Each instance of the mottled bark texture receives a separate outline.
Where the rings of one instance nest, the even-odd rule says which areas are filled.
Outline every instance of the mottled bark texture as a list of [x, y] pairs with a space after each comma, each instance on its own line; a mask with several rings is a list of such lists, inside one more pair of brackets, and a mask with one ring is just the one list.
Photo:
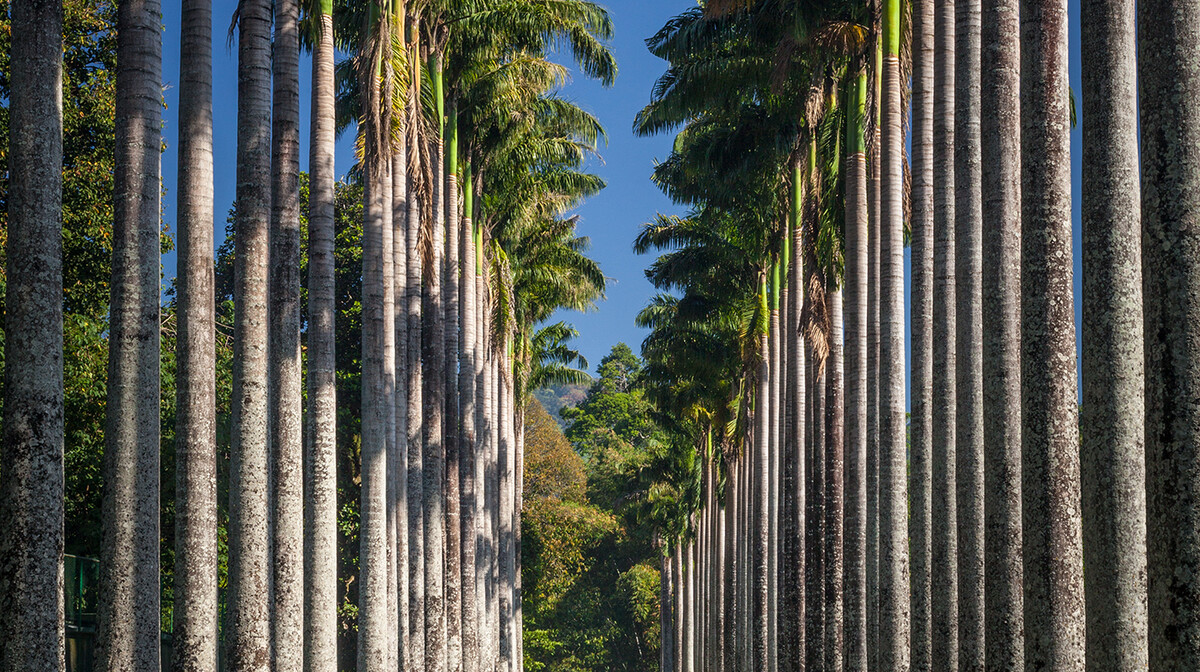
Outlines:
[[868, 256], [867, 167], [862, 139], [867, 82], [865, 73], [859, 75], [848, 111], [853, 120], [848, 145], [852, 150], [845, 165], [846, 186], [844, 321], [844, 384], [845, 388], [844, 409], [845, 508], [844, 513], [844, 621], [845, 669], [849, 672], [863, 672], [867, 669], [866, 592], [866, 475], [867, 335], [866, 331], [868, 282], [867, 273]]
[[237, 206], [235, 216], [235, 301], [232, 444], [230, 470], [230, 526], [229, 593], [224, 639], [226, 664], [232, 672], [259, 670], [270, 664], [268, 493], [268, 364], [267, 349], [268, 223], [270, 218], [271, 44], [272, 4], [267, 0], [247, 0], [239, 6], [238, 145]]
[[1084, 613], [1075, 337], [1072, 290], [1067, 28], [1067, 0], [1023, 0], [1021, 4], [1022, 220], [1022, 398], [1024, 590], [1026, 669], [1074, 672], [1084, 668]]
[[955, 388], [956, 493], [955, 522], [957, 526], [958, 672], [982, 672], [984, 668], [984, 476], [982, 346], [982, 263], [980, 109], [980, 38], [981, 0], [955, 0], [955, 99], [954, 196], [956, 320], [954, 330], [956, 343]]
[[11, 71], [9, 103], [9, 170], [6, 266], [4, 408], [0, 479], [0, 614], [0, 671], [11, 672], [64, 669], [63, 583], [64, 450], [61, 192], [62, 156], [62, 6], [59, 0], [15, 0], [11, 5]]
[[[768, 552], [769, 524], [767, 508], [768, 504], [769, 446], [770, 428], [769, 415], [770, 395], [769, 336], [765, 329], [759, 336], [759, 359], [757, 369], [757, 391], [754, 414], [755, 430], [753, 450], [753, 469], [754, 473], [752, 530], [751, 545], [753, 549], [752, 558], [752, 667], [759, 672], [766, 672], [768, 665], [767, 629], [768, 623], [768, 583], [771, 579], [768, 573]], [[766, 308], [767, 285], [765, 280], [762, 285], [761, 308]]]
[[218, 531], [215, 382], [213, 134], [212, 78], [212, 0], [186, 0], [182, 3], [179, 87], [178, 256], [176, 367], [175, 514], [175, 552], [172, 669], [176, 672], [207, 672], [216, 669], [218, 650]]
[[407, 300], [408, 247], [407, 243], [408, 203], [407, 146], [402, 140], [392, 147], [391, 166], [392, 202], [390, 207], [393, 263], [392, 288], [393, 311], [389, 317], [393, 336], [392, 341], [395, 353], [393, 375], [393, 451], [389, 459], [389, 475], [391, 491], [389, 497], [390, 515], [394, 516], [395, 533], [393, 553], [395, 558], [396, 600], [397, 665], [406, 669], [409, 637], [409, 554], [408, 479], [407, 468], [410, 445], [408, 439], [408, 389], [407, 382], [409, 374]]
[[1153, 672], [1179, 672], [1200, 668], [1200, 410], [1200, 355], [1200, 213], [1200, 108], [1194, 102], [1200, 98], [1200, 8], [1194, 3], [1175, 0], [1145, 0], [1138, 5], [1138, 77], [1141, 108], [1142, 243], [1145, 346], [1147, 510], [1148, 523], [1149, 659]]
[[[945, 120], [935, 123], [935, 90], [935, 12], [936, 0], [913, 0], [912, 178], [911, 269], [910, 329], [911, 333], [911, 410], [909, 431], [910, 451], [909, 476], [911, 495], [909, 524], [912, 568], [911, 598], [912, 620], [912, 669], [922, 672], [929, 672], [931, 664], [931, 627], [932, 473], [933, 353], [934, 231], [934, 140], [936, 127], [941, 141]], [[942, 169], [944, 148], [938, 145], [938, 168]], [[939, 101], [936, 109], [943, 111], [944, 104]]]
[[299, 128], [300, 122], [299, 87], [299, 7], [296, 0], [275, 0], [275, 37], [273, 45], [272, 198], [270, 242], [270, 403], [272, 478], [273, 599], [272, 614], [273, 667], [276, 672], [299, 672], [303, 667], [304, 600], [304, 542], [301, 345], [300, 340], [300, 283]]
[[1024, 668], [1024, 644], [1022, 584], [1021, 477], [1021, 288], [1020, 137], [1019, 80], [1020, 74], [1018, 0], [982, 0], [981, 108], [990, 112], [981, 115], [983, 258], [982, 268], [985, 477], [985, 611], [986, 669], [990, 672], [1018, 672]]
[[825, 408], [826, 428], [824, 440], [826, 478], [825, 482], [824, 551], [825, 637], [823, 669], [829, 672], [840, 672], [843, 664], [843, 559], [844, 423], [844, 387], [842, 333], [842, 305], [841, 290], [835, 286], [833, 277], [827, 280], [826, 304], [829, 317], [829, 352], [826, 371], [826, 389]]
[[871, 83], [874, 95], [869, 100], [872, 134], [871, 141], [868, 145], [869, 193], [867, 341], [866, 462], [866, 573], [867, 613], [866, 617], [868, 670], [877, 670], [879, 606], [878, 580], [879, 562], [879, 388], [880, 318], [880, 191], [881, 179], [880, 159], [881, 131], [879, 121], [882, 66], [881, 38], [877, 36]]
[[[407, 362], [407, 458], [408, 572], [409, 590], [408, 611], [409, 619], [406, 658], [408, 671], [417, 672], [424, 670], [424, 632], [425, 628], [424, 549], [424, 369], [422, 360], [424, 324], [422, 320], [423, 288], [423, 266], [420, 253], [420, 240], [422, 203], [419, 196], [418, 181], [422, 173], [422, 153], [420, 145], [423, 141], [418, 132], [419, 96], [409, 96], [407, 111], [406, 148], [408, 163], [408, 213], [406, 225], [407, 268], [406, 275]], [[411, 68], [410, 91], [416, 90], [420, 77], [421, 59], [414, 57], [418, 47], [414, 44], [409, 53]], [[412, 34], [418, 35], [415, 19]]]
[[[778, 572], [780, 453], [782, 446], [780, 427], [780, 418], [782, 407], [780, 379], [783, 365], [780, 331], [781, 280], [780, 276], [782, 260], [778, 260], [775, 266], [772, 293], [773, 304], [770, 319], [770, 424], [767, 448], [769, 462], [768, 481], [768, 500], [767, 515], [769, 528], [768, 549], [768, 628], [767, 632], [768, 672], [776, 672], [778, 668], [778, 599], [779, 587]], [[706, 595], [700, 602], [702, 608], [707, 608], [708, 601]]]
[[1140, 194], [1138, 164], [1135, 3], [1131, 0], [1087, 0], [1082, 4], [1083, 84], [1082, 230], [1083, 234], [1081, 464], [1086, 604], [1086, 659], [1092, 672], [1132, 672], [1148, 668], [1147, 642], [1144, 355], [1142, 298]]
[[462, 656], [461, 644], [462, 578], [461, 556], [460, 430], [458, 379], [460, 291], [460, 209], [457, 173], [457, 126], [455, 104], [452, 100], [444, 134], [448, 139], [444, 163], [445, 206], [445, 264], [443, 280], [445, 337], [444, 350], [446, 361], [444, 368], [445, 429], [444, 436], [446, 458], [445, 471], [445, 608], [447, 669], [451, 672], [460, 672]]
[[[783, 445], [782, 510], [780, 559], [779, 668], [782, 672], [798, 672], [803, 664], [804, 640], [803, 616], [804, 612], [804, 504], [805, 360], [804, 345], [798, 325], [803, 300], [801, 230], [797, 220], [803, 195], [800, 170], [795, 166], [792, 172], [792, 203], [793, 216], [788, 234], [791, 238], [787, 296], [788, 310], [781, 330], [787, 354], [785, 377], [786, 431]], [[721, 524], [723, 538], [730, 534], [724, 523], [730, 500], [727, 495]], [[728, 631], [730, 625], [724, 619], [719, 622], [718, 632]], [[730, 555], [727, 550], [721, 564], [726, 566]], [[724, 670], [732, 671], [727, 662]], [[731, 543], [724, 540], [726, 550]]]
[[[462, 262], [461, 299], [461, 310], [458, 316], [461, 336], [459, 355], [458, 383], [461, 402], [460, 459], [461, 517], [462, 633], [462, 669], [466, 672], [476, 672], [479, 668], [479, 623], [480, 609], [479, 596], [480, 578], [476, 564], [479, 487], [482, 481], [481, 460], [477, 459], [476, 407], [476, 338], [477, 334], [476, 265], [471, 207], [471, 201], [467, 196], [472, 185], [464, 180], [464, 209], [461, 223], [460, 252]], [[469, 181], [469, 168], [464, 168]]]
[[160, 665], [159, 487], [160, 471], [160, 327], [159, 320], [161, 96], [162, 85], [161, 8], [157, 0], [137, 0], [118, 4], [112, 261], [105, 441], [102, 469], [103, 480], [101, 570], [96, 653], [102, 670], [158, 670]]
[[882, 114], [882, 148], [880, 291], [881, 316], [880, 381], [880, 570], [879, 668], [895, 672], [908, 672], [909, 665], [910, 627], [909, 595], [908, 504], [906, 465], [906, 435], [903, 246], [904, 141], [902, 91], [906, 84], [901, 78], [900, 49], [903, 8], [898, 0], [885, 0]]
[[824, 658], [824, 610], [826, 606], [824, 592], [824, 544], [822, 535], [825, 504], [823, 430], [823, 402], [825, 398], [824, 377], [821, 373], [823, 366], [813, 355], [809, 369], [810, 399], [810, 426], [813, 431], [807, 436], [808, 467], [807, 471], [809, 475], [807, 492], [808, 514], [806, 518], [806, 543], [808, 554], [805, 565], [806, 588], [805, 613], [805, 670], [821, 670]]
[[[506, 427], [512, 412], [511, 393], [511, 382], [502, 364], [498, 363], [497, 397], [499, 401], [496, 412], [499, 427], [498, 448], [498, 474], [499, 516], [497, 530], [499, 539], [498, 548], [499, 638], [499, 672], [516, 672], [513, 603], [512, 589], [515, 566], [513, 559], [514, 548], [512, 527], [514, 516], [514, 504], [513, 489], [514, 471], [513, 446]], [[503, 361], [503, 354], [496, 358]]]
[[333, 14], [321, 11], [319, 31], [313, 39], [312, 102], [309, 160], [307, 351], [308, 423], [305, 472], [307, 501], [305, 587], [305, 663], [307, 672], [335, 672], [337, 663], [337, 512], [336, 393], [334, 223], [335, 167], [335, 103]]

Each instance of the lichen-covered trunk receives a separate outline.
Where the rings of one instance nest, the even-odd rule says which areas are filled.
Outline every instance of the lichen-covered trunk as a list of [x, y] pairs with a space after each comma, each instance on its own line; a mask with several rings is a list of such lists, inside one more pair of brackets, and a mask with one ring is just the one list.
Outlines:
[[64, 670], [63, 531], [64, 509], [64, 443], [62, 273], [62, 3], [55, 0], [15, 0], [11, 5], [11, 68], [9, 95], [9, 136], [8, 235], [5, 258], [6, 290], [3, 443], [0, 448], [4, 468], [0, 470], [0, 612], [0, 671]]
[[866, 474], [867, 339], [868, 251], [867, 169], [863, 128], [867, 94], [866, 73], [857, 75], [848, 112], [850, 118], [845, 180], [845, 288], [843, 292], [845, 345], [844, 350], [844, 436], [845, 484], [844, 537], [844, 625], [845, 667], [848, 672], [863, 672], [867, 669], [866, 592]]
[[902, 91], [906, 84], [901, 77], [900, 59], [903, 9], [899, 0], [885, 0], [882, 113], [882, 136], [880, 278], [880, 439], [879, 480], [880, 542], [879, 565], [880, 618], [879, 627], [879, 668], [893, 672], [907, 672], [909, 668], [910, 623], [909, 614], [909, 565], [907, 523], [906, 435], [903, 248], [904, 133], [903, 124]]
[[1024, 669], [1023, 580], [1021, 514], [1021, 435], [1020, 266], [1021, 244], [1020, 207], [1019, 0], [984, 0], [981, 41], [986, 46], [981, 57], [981, 108], [990, 112], [981, 116], [983, 259], [982, 265], [985, 480], [985, 615], [986, 664], [988, 672], [1018, 672]]
[[102, 469], [103, 478], [101, 572], [96, 653], [102, 668], [116, 670], [157, 670], [160, 665], [159, 487], [160, 423], [160, 327], [159, 323], [161, 91], [162, 83], [160, 7], [156, 0], [119, 3], [117, 49], [112, 261], [105, 441]]
[[1087, 45], [1082, 58], [1084, 117], [1093, 121], [1083, 127], [1082, 196], [1082, 339], [1081, 472], [1086, 604], [1086, 659], [1093, 672], [1131, 672], [1148, 669], [1146, 558], [1146, 474], [1141, 229], [1138, 141], [1135, 3], [1129, 0], [1090, 0], [1081, 6], [1082, 38]]
[[1025, 644], [1026, 669], [1074, 672], [1084, 669], [1084, 612], [1075, 336], [1072, 284], [1067, 9], [1066, 0], [1024, 0], [1021, 4], [1022, 216], [1022, 409]]
[[[935, 0], [913, 0], [912, 183], [911, 260], [911, 392], [910, 457], [911, 511], [909, 524], [912, 552], [912, 581], [911, 598], [912, 620], [912, 670], [929, 672], [931, 665], [932, 632], [931, 628], [932, 478], [933, 352], [934, 232], [934, 151], [935, 127], [940, 141], [945, 121], [935, 121], [935, 94], [941, 94], [941, 86], [935, 92]], [[937, 108], [940, 113], [944, 104], [939, 101]], [[942, 167], [943, 159], [939, 155], [938, 168]]]
[[264, 0], [248, 0], [239, 7], [238, 143], [235, 239], [235, 301], [233, 394], [229, 518], [229, 591], [224, 642], [226, 666], [233, 672], [261, 669], [270, 660], [269, 605], [270, 568], [268, 526], [268, 335], [267, 312], [268, 270], [268, 224], [270, 217], [271, 3]]
[[1196, 234], [1200, 213], [1200, 157], [1196, 140], [1200, 131], [1200, 110], [1193, 101], [1200, 97], [1200, 44], [1195, 37], [1199, 18], [1195, 3], [1174, 0], [1145, 0], [1138, 5], [1138, 81], [1141, 106], [1143, 286], [1146, 343], [1145, 362], [1146, 444], [1148, 543], [1148, 629], [1150, 669], [1159, 672], [1178, 672], [1200, 668], [1200, 454], [1200, 414], [1195, 406], [1200, 394], [1200, 308], [1200, 237]]
[[[957, 534], [956, 463], [956, 392], [957, 374], [955, 243], [956, 174], [955, 167], [956, 141], [956, 29], [955, 0], [938, 0], [935, 10], [935, 73], [933, 133], [934, 142], [933, 165], [934, 180], [932, 337], [931, 440], [929, 456], [932, 478], [930, 488], [930, 556], [922, 577], [914, 561], [913, 586], [930, 585], [929, 616], [913, 613], [913, 669], [922, 672], [929, 670], [956, 670], [958, 650]], [[918, 646], [922, 619], [929, 623], [930, 648], [927, 659]]]
[[301, 352], [299, 154], [300, 97], [299, 84], [299, 6], [295, 0], [276, 0], [273, 57], [272, 205], [270, 239], [270, 391], [272, 515], [273, 591], [272, 609], [273, 667], [279, 672], [299, 672], [303, 668], [304, 598], [304, 538]]
[[843, 565], [844, 425], [842, 315], [842, 295], [833, 278], [829, 278], [826, 293], [826, 304], [829, 318], [829, 352], [826, 365], [825, 428], [824, 436], [825, 504], [823, 536], [825, 545], [824, 558], [825, 637], [823, 670], [827, 672], [841, 672], [843, 664]]
[[307, 502], [305, 542], [305, 664], [307, 672], [335, 672], [337, 663], [337, 575], [338, 561], [337, 496], [335, 312], [334, 207], [335, 101], [333, 19], [331, 12], [320, 12], [320, 31], [313, 39], [312, 102], [309, 160], [307, 360], [308, 418], [305, 473]]
[[980, 36], [981, 0], [955, 0], [955, 138], [954, 161], [955, 292], [956, 308], [955, 337], [956, 343], [955, 390], [956, 490], [958, 630], [958, 668], [960, 672], [982, 672], [984, 668], [984, 480], [981, 269], [982, 263], [980, 116]]
[[213, 222], [212, 9], [208, 0], [188, 0], [182, 5], [180, 71], [178, 205], [178, 327], [176, 345], [176, 514], [172, 669], [176, 672], [207, 672], [216, 668], [218, 640], [218, 523], [217, 490]]

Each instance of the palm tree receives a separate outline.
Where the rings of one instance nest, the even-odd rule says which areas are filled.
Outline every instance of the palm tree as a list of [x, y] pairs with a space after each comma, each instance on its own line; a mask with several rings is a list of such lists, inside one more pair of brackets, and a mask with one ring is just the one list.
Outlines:
[[824, 466], [826, 473], [824, 530], [825, 622], [824, 669], [833, 672], [842, 670], [843, 590], [843, 514], [844, 476], [843, 441], [844, 433], [843, 416], [844, 410], [842, 356], [842, 296], [835, 273], [827, 271], [826, 278], [827, 287], [826, 301], [829, 317], [829, 351], [826, 367], [826, 393], [824, 405], [826, 427], [824, 436], [825, 450]]
[[866, 478], [867, 337], [868, 249], [867, 164], [865, 137], [867, 74], [865, 69], [851, 75], [854, 81], [847, 108], [847, 154], [845, 184], [845, 354], [845, 598], [845, 667], [850, 672], [866, 671], [867, 632], [866, 627]]
[[[911, 449], [910, 477], [912, 502], [909, 526], [912, 543], [912, 669], [926, 672], [932, 668], [932, 595], [931, 562], [933, 547], [933, 424], [934, 356], [933, 323], [935, 224], [943, 224], [940, 215], [935, 216], [935, 165], [940, 178], [944, 173], [944, 146], [934, 146], [935, 136], [940, 142], [945, 131], [945, 119], [935, 123], [935, 108], [944, 113], [943, 83], [934, 76], [943, 72], [941, 44], [935, 41], [935, 12], [945, 8], [932, 0], [915, 0], [913, 4], [912, 203], [911, 238], [912, 272], [911, 279], [912, 385], [910, 437]], [[939, 204], [946, 196], [938, 191]]]
[[1079, 466], [1074, 322], [1072, 292], [1067, 43], [1067, 8], [1064, 1], [1027, 0], [1021, 4], [1022, 232], [1022, 412], [1025, 651], [1026, 669], [1082, 670], [1084, 665], [1084, 621]]
[[273, 664], [277, 670], [298, 672], [303, 666], [304, 598], [303, 470], [300, 328], [299, 125], [299, 6], [295, 0], [275, 1], [275, 32], [272, 55], [273, 80], [270, 287], [270, 404], [272, 460], [272, 553], [294, 561], [272, 563], [273, 578], [272, 631]]
[[1147, 635], [1144, 363], [1139, 182], [1135, 171], [1117, 167], [1137, 165], [1135, 4], [1129, 3], [1088, 2], [1082, 9], [1083, 40], [1090, 46], [1083, 58], [1084, 157], [1083, 162], [1083, 402], [1081, 406], [1084, 550], [1086, 567], [1087, 655], [1090, 670], [1120, 672], [1148, 669]]
[[902, 3], [897, 0], [885, 0], [882, 98], [880, 289], [880, 425], [879, 494], [880, 544], [879, 575], [880, 610], [879, 625], [879, 664], [881, 669], [904, 671], [908, 669], [910, 624], [908, 603], [909, 583], [906, 470], [903, 269], [903, 170], [904, 136], [902, 126], [902, 104], [901, 49]]
[[8, 283], [6, 307], [3, 440], [0, 487], [0, 606], [6, 616], [0, 621], [0, 670], [47, 670], [64, 668], [63, 584], [62, 569], [64, 501], [63, 440], [62, 199], [62, 3], [54, 0], [17, 0], [11, 4], [11, 48], [8, 233], [5, 275]]
[[1140, 96], [1144, 326], [1145, 331], [1147, 516], [1149, 652], [1150, 669], [1174, 672], [1200, 666], [1200, 589], [1190, 568], [1200, 566], [1200, 546], [1194, 534], [1198, 511], [1195, 495], [1198, 480], [1196, 452], [1200, 418], [1186, 400], [1196, 398], [1198, 367], [1189, 345], [1196, 342], [1198, 324], [1195, 307], [1197, 255], [1194, 243], [1194, 224], [1199, 207], [1195, 187], [1200, 179], [1192, 154], [1198, 110], [1193, 105], [1175, 105], [1168, 101], [1195, 99], [1197, 82], [1189, 73], [1197, 57], [1197, 45], [1185, 42], [1166, 27], [1182, 25], [1191, 10], [1186, 4], [1167, 0], [1138, 5], [1138, 84]]
[[312, 105], [309, 158], [308, 265], [307, 360], [308, 412], [306, 471], [307, 511], [305, 553], [305, 665], [308, 672], [334, 672], [337, 661], [337, 515], [336, 400], [334, 224], [335, 138], [334, 27], [331, 4], [313, 2], [307, 10], [312, 51]]
[[1020, 208], [1019, 9], [1017, 0], [984, 0], [981, 40], [987, 47], [982, 53], [980, 109], [992, 111], [981, 116], [983, 259], [982, 267], [985, 478], [985, 601], [986, 660], [989, 671], [1016, 672], [1024, 669], [1024, 641], [1022, 589], [1021, 476], [1020, 265], [1021, 243]]
[[982, 303], [981, 270], [982, 265], [980, 109], [980, 0], [955, 0], [955, 146], [954, 162], [955, 206], [954, 211], [955, 243], [956, 353], [955, 376], [956, 465], [957, 587], [958, 662], [961, 670], [982, 670], [984, 666], [984, 477], [982, 347]]
[[176, 522], [175, 591], [172, 666], [175, 672], [202, 672], [216, 668], [218, 633], [218, 533], [216, 433], [216, 409], [213, 236], [213, 202], [212, 15], [211, 0], [190, 0], [183, 4], [180, 59], [179, 204], [178, 294], [176, 456]]
[[[932, 329], [933, 361], [931, 429], [932, 440], [930, 456], [932, 477], [931, 534], [930, 576], [926, 580], [931, 585], [929, 670], [957, 669], [958, 643], [958, 600], [956, 572], [948, 570], [957, 563], [956, 434], [956, 307], [956, 177], [955, 165], [956, 141], [956, 43], [955, 0], [941, 0], [935, 8], [935, 79], [933, 132], [934, 216], [933, 247], [933, 316]], [[922, 660], [914, 654], [914, 665]]]
[[230, 536], [228, 632], [225, 638], [227, 666], [235, 672], [258, 669], [270, 656], [268, 524], [267, 349], [268, 222], [270, 217], [271, 3], [264, 0], [241, 2], [237, 15], [239, 62], [238, 105], [238, 172], [235, 221], [235, 273], [234, 378], [229, 517]]
[[104, 457], [102, 465], [105, 487], [102, 504], [101, 592], [98, 613], [98, 654], [103, 668], [148, 670], [160, 666], [159, 567], [160, 339], [159, 311], [160, 209], [161, 36], [158, 1], [149, 0], [118, 5], [116, 128], [114, 171], [113, 259], [109, 327], [109, 356]]
[[[872, 98], [870, 102], [870, 124], [873, 129], [868, 147], [869, 159], [868, 203], [869, 219], [868, 244], [867, 367], [867, 381], [866, 433], [867, 437], [866, 476], [867, 501], [866, 506], [866, 578], [867, 608], [866, 623], [868, 643], [867, 665], [870, 670], [878, 668], [879, 598], [879, 407], [880, 299], [880, 230], [881, 226], [880, 173], [882, 74], [882, 43], [881, 18], [878, 14], [871, 20], [875, 41], [875, 56], [872, 71]], [[928, 66], [923, 81], [926, 95], [931, 87], [931, 70]], [[930, 101], [926, 101], [923, 114], [928, 115]], [[932, 27], [932, 20], [922, 19], [927, 27]], [[918, 31], [914, 13], [913, 34]], [[914, 67], [914, 95], [916, 91], [916, 71]], [[914, 115], [914, 133], [918, 124]], [[914, 57], [914, 66], [921, 59]], [[932, 48], [932, 38], [927, 43]], [[931, 67], [931, 57], [926, 65]]]

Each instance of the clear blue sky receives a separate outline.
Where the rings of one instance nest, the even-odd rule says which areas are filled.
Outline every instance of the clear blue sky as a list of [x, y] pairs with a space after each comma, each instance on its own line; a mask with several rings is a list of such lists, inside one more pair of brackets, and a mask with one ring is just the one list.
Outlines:
[[[577, 75], [561, 94], [598, 116], [608, 132], [608, 144], [601, 147], [602, 160], [590, 162], [589, 169], [607, 180], [608, 188], [579, 208], [581, 234], [591, 237], [591, 254], [599, 261], [609, 281], [607, 298], [595, 311], [585, 314], [563, 312], [559, 318], [575, 323], [581, 334], [577, 344], [593, 369], [614, 343], [625, 341], [637, 351], [646, 333], [634, 326], [634, 316], [655, 292], [642, 273], [650, 258], [633, 255], [632, 242], [640, 226], [659, 212], [681, 212], [648, 180], [655, 161], [670, 154], [671, 135], [641, 138], [632, 135], [633, 116], [649, 101], [651, 87], [666, 65], [647, 51], [644, 40], [655, 33], [670, 17], [696, 4], [693, 0], [610, 0], [606, 2], [616, 27], [612, 45], [620, 70], [614, 87], [606, 88]], [[236, 111], [236, 45], [228, 45], [225, 34], [236, 0], [214, 1], [215, 190], [218, 238], [222, 235], [226, 213], [233, 200], [235, 188]], [[165, 217], [172, 227], [175, 221], [176, 158], [179, 39], [179, 5], [164, 2], [164, 78], [167, 83], [164, 135], [167, 145], [162, 167], [165, 188]], [[1080, 130], [1072, 132], [1073, 216], [1075, 232], [1075, 277], [1077, 298], [1080, 274], [1079, 228]], [[301, 166], [307, 168], [310, 62], [306, 54], [301, 60]], [[1079, 92], [1079, 0], [1070, 0], [1071, 77], [1073, 90]], [[337, 158], [339, 175], [353, 163], [353, 137], [349, 131], [339, 140]], [[175, 275], [174, 254], [164, 259], [166, 277]], [[1076, 299], [1077, 323], [1080, 308]]]

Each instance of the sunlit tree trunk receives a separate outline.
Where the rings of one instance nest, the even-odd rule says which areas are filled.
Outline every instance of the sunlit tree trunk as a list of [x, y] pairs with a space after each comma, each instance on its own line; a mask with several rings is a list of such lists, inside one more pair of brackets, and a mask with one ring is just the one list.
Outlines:
[[1084, 669], [1085, 632], [1080, 505], [1079, 434], [1077, 407], [1075, 332], [1072, 289], [1067, 8], [1066, 0], [1024, 0], [1021, 5], [1022, 215], [1022, 403], [1024, 574], [1026, 669], [1072, 672]]
[[[872, 75], [873, 96], [870, 105], [873, 132], [868, 150], [869, 155], [868, 208], [869, 212], [868, 251], [867, 347], [866, 456], [866, 521], [867, 665], [869, 670], [877, 670], [879, 603], [878, 581], [879, 559], [879, 481], [878, 477], [879, 429], [880, 277], [880, 183], [881, 144], [880, 115], [882, 60], [882, 36], [877, 34]], [[915, 65], [918, 59], [914, 58], [914, 94], [917, 86]], [[914, 36], [917, 31], [914, 18]]]
[[823, 669], [827, 672], [841, 672], [843, 664], [843, 567], [844, 425], [842, 315], [842, 294], [835, 277], [827, 276], [826, 302], [829, 324], [829, 352], [826, 365], [825, 428], [824, 436], [825, 508], [823, 536], [825, 545], [824, 556], [825, 640]]
[[144, 0], [118, 4], [114, 180], [113, 256], [109, 324], [109, 349], [103, 477], [101, 571], [96, 654], [102, 668], [113, 670], [157, 670], [160, 665], [159, 487], [160, 421], [160, 326], [159, 321], [161, 93], [162, 81], [160, 10], [158, 0]]
[[1200, 215], [1200, 161], [1197, 156], [1200, 109], [1193, 103], [1200, 95], [1196, 66], [1200, 59], [1200, 47], [1195, 38], [1196, 4], [1174, 0], [1144, 0], [1138, 6], [1138, 80], [1141, 110], [1143, 286], [1145, 324], [1146, 446], [1148, 541], [1148, 628], [1150, 669], [1156, 672], [1178, 672], [1200, 668], [1200, 524], [1200, 417], [1195, 404], [1200, 395], [1200, 319], [1196, 297], [1200, 295], [1200, 246], [1196, 228]]
[[64, 670], [63, 531], [64, 509], [64, 440], [62, 276], [62, 5], [60, 0], [16, 0], [11, 3], [11, 71], [9, 83], [9, 175], [7, 213], [4, 399], [2, 461], [0, 472], [0, 611], [0, 671]]
[[472, 221], [473, 209], [473, 183], [469, 161], [463, 163], [463, 211], [460, 240], [462, 306], [459, 317], [460, 337], [458, 384], [461, 397], [460, 464], [461, 509], [462, 665], [464, 672], [476, 672], [479, 667], [479, 588], [481, 584], [477, 563], [478, 492], [481, 481], [476, 425], [476, 375], [477, 322], [475, 241]]
[[229, 592], [224, 639], [226, 668], [234, 672], [258, 670], [270, 656], [269, 624], [268, 483], [268, 366], [267, 353], [268, 225], [270, 214], [271, 2], [248, 0], [239, 6], [238, 152], [235, 236], [235, 306], [229, 520]]
[[[420, 672], [425, 669], [424, 498], [424, 369], [422, 360], [424, 324], [422, 314], [424, 274], [419, 242], [422, 228], [422, 207], [418, 187], [423, 165], [422, 143], [426, 140], [420, 132], [418, 123], [421, 107], [419, 96], [410, 95], [407, 108], [406, 151], [408, 162], [408, 213], [406, 225], [406, 262], [407, 376], [407, 506], [409, 542], [408, 553], [409, 620], [406, 656], [408, 672]], [[420, 34], [416, 18], [410, 22], [413, 39], [409, 52], [411, 73], [410, 92], [415, 91], [421, 77], [421, 61], [416, 37]]]
[[406, 142], [400, 141], [392, 151], [391, 164], [392, 201], [390, 210], [392, 237], [393, 281], [393, 310], [390, 317], [393, 336], [394, 357], [393, 394], [394, 417], [393, 436], [394, 448], [389, 460], [389, 477], [392, 490], [389, 499], [389, 505], [393, 510], [395, 533], [391, 549], [394, 555], [397, 649], [399, 666], [406, 669], [410, 626], [409, 609], [410, 590], [409, 567], [408, 464], [410, 445], [408, 437], [408, 383], [410, 364], [408, 350], [409, 328], [407, 310], [408, 243], [407, 238], [409, 207]]
[[461, 525], [460, 450], [459, 441], [461, 429], [458, 382], [460, 298], [460, 212], [458, 175], [457, 102], [450, 100], [445, 125], [444, 181], [445, 187], [445, 267], [443, 279], [445, 333], [445, 436], [446, 452], [445, 535], [446, 657], [448, 672], [460, 672], [462, 664], [461, 630], [462, 616], [462, 567], [461, 560], [462, 542]]

